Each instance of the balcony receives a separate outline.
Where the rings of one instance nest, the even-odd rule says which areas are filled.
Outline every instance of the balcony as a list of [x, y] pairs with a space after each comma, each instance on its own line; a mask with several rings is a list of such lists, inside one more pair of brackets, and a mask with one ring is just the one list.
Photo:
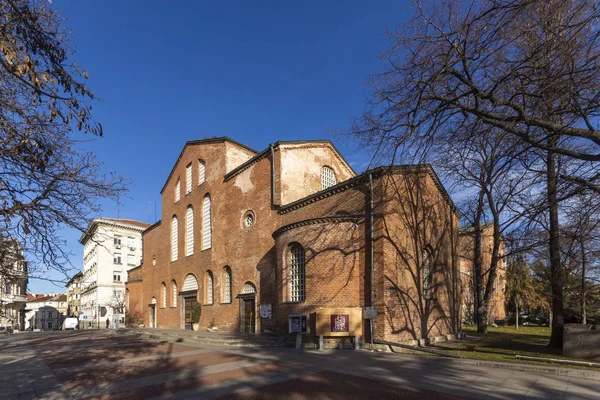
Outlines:
[[2, 301], [6, 303], [23, 303], [27, 302], [27, 297], [26, 295], [18, 294], [2, 294]]

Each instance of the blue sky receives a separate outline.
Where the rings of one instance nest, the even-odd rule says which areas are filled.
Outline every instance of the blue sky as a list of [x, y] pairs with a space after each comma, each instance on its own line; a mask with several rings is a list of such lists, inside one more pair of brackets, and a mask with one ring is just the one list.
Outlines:
[[[379, 56], [388, 47], [385, 30], [392, 30], [411, 15], [410, 5], [404, 1], [359, 2], [275, 1], [216, 2], [194, 1], [109, 1], [53, 0], [52, 7], [63, 10], [76, 53], [72, 59], [89, 73], [89, 86], [102, 101], [93, 104], [95, 119], [103, 124], [105, 136], [84, 144], [104, 165], [104, 172], [114, 171], [131, 179], [129, 198], [122, 199], [118, 216], [148, 222], [154, 222], [154, 203], [160, 215], [160, 191], [185, 141], [213, 136], [229, 136], [260, 151], [277, 140], [331, 139], [357, 171], [364, 170], [370, 155], [355, 150], [355, 145], [331, 133], [331, 129], [344, 130], [352, 117], [362, 113], [369, 75], [383, 69]], [[73, 253], [72, 262], [76, 271], [82, 267], [82, 246], [78, 243], [79, 233], [65, 230], [66, 245]], [[45, 281], [32, 279], [28, 290], [37, 293], [64, 290]], [[116, 203], [104, 202], [102, 216], [117, 217]], [[77, 135], [86, 141], [93, 137]]]

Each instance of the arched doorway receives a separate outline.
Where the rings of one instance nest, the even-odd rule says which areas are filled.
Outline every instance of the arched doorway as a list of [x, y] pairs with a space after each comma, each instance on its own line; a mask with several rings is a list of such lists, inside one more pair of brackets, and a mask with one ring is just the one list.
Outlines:
[[156, 304], [157, 302], [155, 297], [152, 297], [151, 303], [149, 305], [149, 326], [152, 328], [156, 328]]
[[240, 331], [243, 333], [255, 333], [256, 329], [255, 325], [256, 317], [256, 288], [253, 283], [248, 281], [245, 284], [241, 294], [237, 295], [240, 300]]
[[191, 316], [191, 311], [193, 303], [197, 302], [198, 290], [198, 282], [196, 278], [193, 274], [188, 274], [185, 278], [183, 283], [182, 290], [179, 294], [182, 300], [183, 307], [181, 307], [181, 320], [180, 327], [184, 329], [192, 329]]

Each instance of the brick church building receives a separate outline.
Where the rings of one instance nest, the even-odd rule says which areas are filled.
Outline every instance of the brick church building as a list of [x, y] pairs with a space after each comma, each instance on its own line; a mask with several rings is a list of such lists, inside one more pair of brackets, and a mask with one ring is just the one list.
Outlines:
[[[292, 326], [290, 315], [306, 315], [306, 340], [311, 341], [318, 335], [334, 337], [360, 335], [362, 340], [370, 340], [372, 330], [376, 339], [401, 342], [455, 333], [460, 329], [460, 283], [457, 252], [458, 216], [456, 209], [432, 168], [427, 165], [379, 167], [358, 176], [330, 141], [280, 141], [259, 152], [226, 137], [190, 141], [186, 143], [162, 190], [162, 218], [143, 232], [143, 264], [128, 273], [126, 304], [128, 319], [151, 327], [191, 329], [190, 308], [195, 301], [202, 304], [200, 326], [240, 332], [287, 334]], [[364, 319], [363, 307], [375, 306], [377, 314], [374, 319]]]

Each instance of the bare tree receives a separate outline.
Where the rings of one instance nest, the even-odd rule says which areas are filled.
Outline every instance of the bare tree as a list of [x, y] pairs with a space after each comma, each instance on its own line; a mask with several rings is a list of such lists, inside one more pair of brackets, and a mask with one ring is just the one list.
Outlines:
[[[391, 35], [393, 44], [384, 57], [387, 69], [373, 78], [374, 93], [362, 118], [355, 120], [351, 130], [364, 144], [392, 157], [398, 155], [420, 160], [433, 154], [432, 146], [439, 141], [453, 141], [464, 125], [474, 120], [513, 135], [534, 153], [543, 152], [546, 166], [546, 208], [550, 223], [548, 246], [552, 275], [554, 324], [550, 343], [552, 347], [562, 347], [563, 306], [559, 248], [558, 195], [559, 179], [570, 181], [585, 189], [600, 192], [600, 134], [598, 126], [600, 107], [600, 32], [598, 25], [600, 10], [593, 0], [562, 1], [558, 0], [476, 0], [468, 1], [451, 0], [441, 3], [416, 2], [416, 17]], [[559, 176], [558, 156], [578, 162]]]
[[[522, 210], [518, 209], [515, 199], [526, 194], [535, 182], [536, 176], [530, 174], [525, 166], [527, 153], [524, 149], [522, 143], [506, 132], [491, 128], [477, 120], [472, 124], [465, 124], [460, 135], [455, 136], [455, 141], [451, 144], [447, 142], [438, 145], [437, 152], [440, 156], [437, 166], [457, 189], [473, 193], [471, 201], [464, 201], [460, 212], [469, 225], [469, 234], [462, 237], [471, 238], [472, 243], [460, 245], [470, 256], [473, 267], [475, 315], [479, 333], [487, 333], [488, 319], [491, 299], [496, 287], [495, 283], [498, 278], [499, 266], [505, 258], [503, 234], [515, 228], [522, 218]], [[483, 259], [484, 239], [491, 239], [491, 257]], [[484, 237], [484, 227], [491, 223], [491, 238]]]
[[21, 243], [30, 262], [29, 274], [34, 277], [50, 268], [67, 274], [69, 254], [59, 233], [64, 226], [84, 231], [91, 217], [99, 212], [98, 199], [105, 197], [114, 197], [124, 190], [125, 179], [113, 175], [105, 176], [94, 156], [81, 150], [73, 132], [77, 130], [96, 135], [102, 135], [102, 127], [91, 119], [91, 106], [85, 102], [94, 99], [94, 95], [82, 81], [88, 74], [69, 61], [73, 51], [69, 44], [67, 30], [60, 15], [46, 0], [7, 0], [0, 3], [0, 144], [0, 233]]

